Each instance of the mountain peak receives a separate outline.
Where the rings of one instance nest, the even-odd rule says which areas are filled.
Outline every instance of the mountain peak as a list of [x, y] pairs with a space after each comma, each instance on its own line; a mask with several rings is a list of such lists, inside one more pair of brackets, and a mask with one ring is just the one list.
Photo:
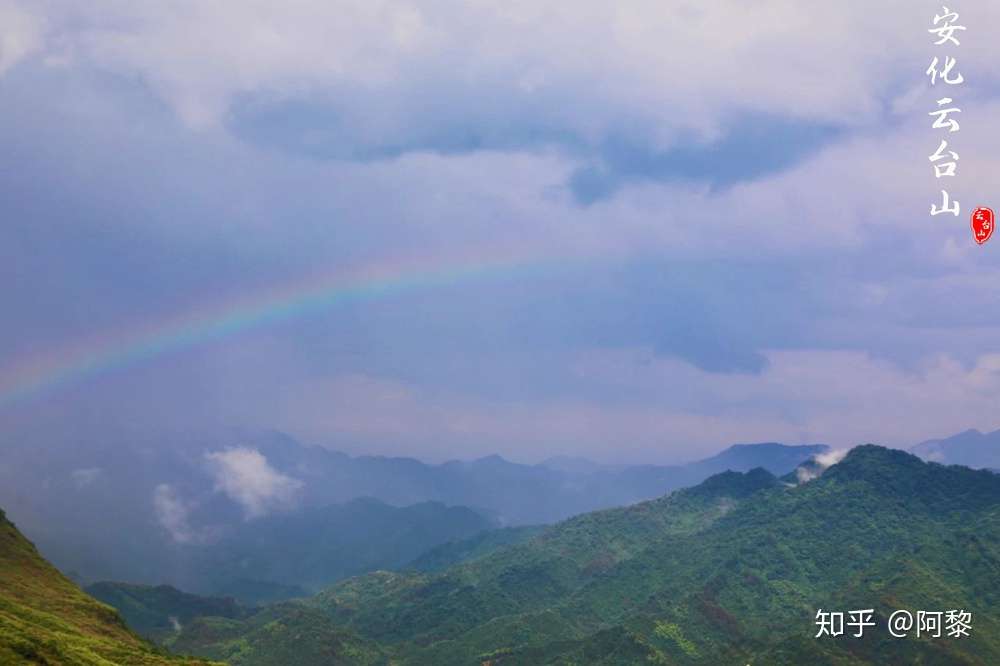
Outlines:
[[945, 438], [925, 441], [912, 447], [910, 451], [929, 461], [963, 465], [975, 468], [993, 468], [1000, 467], [1000, 431], [984, 433], [977, 429], [969, 429], [958, 434]]
[[960, 466], [946, 466], [931, 462], [925, 462], [918, 457], [905, 451], [868, 444], [853, 448], [839, 463], [830, 467], [820, 479], [820, 483], [864, 483], [879, 495], [896, 497], [909, 501], [912, 505], [932, 508], [936, 512], [952, 510], [966, 510], [976, 507], [996, 504], [1000, 499], [1000, 477], [988, 471], [974, 470]]
[[780, 485], [778, 479], [768, 471], [760, 466], [745, 472], [726, 471], [712, 476], [693, 488], [682, 491], [694, 496], [743, 498], [762, 490]]
[[691, 464], [695, 466], [711, 466], [740, 471], [745, 471], [760, 466], [773, 471], [782, 471], [790, 469], [812, 456], [828, 452], [831, 448], [822, 444], [791, 445], [774, 442], [746, 443], [732, 445], [712, 457]]
[[862, 479], [876, 482], [893, 478], [908, 472], [919, 473], [926, 464], [917, 456], [902, 450], [889, 448], [872, 444], [864, 444], [853, 448], [838, 462], [827, 469], [823, 476], [830, 478], [851, 479]]
[[470, 468], [478, 468], [488, 470], [515, 469], [525, 467], [519, 463], [511, 461], [495, 453], [465, 462], [459, 463]]
[[903, 450], [890, 448], [869, 443], [853, 447], [836, 466], [842, 470], [855, 466], [863, 466], [875, 463], [893, 464], [898, 466], [903, 465], [913, 467], [919, 467], [924, 464], [919, 457]]

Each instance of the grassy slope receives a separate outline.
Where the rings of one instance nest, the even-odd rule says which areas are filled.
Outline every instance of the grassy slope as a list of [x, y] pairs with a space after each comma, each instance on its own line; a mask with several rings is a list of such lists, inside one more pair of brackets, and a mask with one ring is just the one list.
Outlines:
[[173, 658], [161, 653], [127, 629], [115, 610], [91, 598], [44, 560], [0, 510], [0, 664], [31, 663], [108, 666], [116, 664], [143, 666], [178, 664], [207, 664], [201, 660]]

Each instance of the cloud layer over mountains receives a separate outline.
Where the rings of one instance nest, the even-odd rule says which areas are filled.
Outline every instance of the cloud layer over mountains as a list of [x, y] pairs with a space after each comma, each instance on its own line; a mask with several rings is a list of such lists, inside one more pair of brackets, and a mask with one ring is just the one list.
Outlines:
[[[9, 441], [37, 438], [49, 427], [100, 437], [110, 430], [134, 435], [176, 425], [276, 427], [346, 451], [466, 458], [502, 451], [518, 459], [580, 454], [604, 460], [693, 460], [728, 442], [762, 440], [903, 444], [968, 428], [1000, 428], [991, 397], [1000, 391], [999, 273], [991, 248], [972, 245], [965, 212], [989, 202], [1000, 146], [996, 35], [1000, 10], [981, 4], [960, 10], [969, 26], [960, 48], [962, 131], [954, 136], [962, 163], [953, 190], [965, 209], [961, 218], [930, 218], [926, 211], [939, 190], [925, 159], [937, 143], [925, 112], [938, 93], [922, 75], [935, 51], [927, 32], [936, 4], [844, 2], [820, 8], [775, 0], [757, 3], [440, 2], [134, 3], [0, 0], [0, 289], [6, 325], [0, 332], [0, 391], [16, 391], [25, 377], [78, 349], [100, 348], [123, 331], [153, 331], [192, 312], [214, 314], [346, 267], [417, 266], [424, 271], [510, 255], [522, 261], [481, 280], [473, 270], [429, 288], [399, 289], [204, 340], [53, 387], [0, 412], [0, 432]], [[292, 491], [246, 458], [220, 462], [250, 515]]]

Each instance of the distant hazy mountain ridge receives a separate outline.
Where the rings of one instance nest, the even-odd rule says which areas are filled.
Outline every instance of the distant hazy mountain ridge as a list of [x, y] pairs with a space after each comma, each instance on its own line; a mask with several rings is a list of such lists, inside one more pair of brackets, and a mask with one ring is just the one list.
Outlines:
[[467, 538], [498, 527], [496, 521], [465, 507], [449, 507], [437, 502], [426, 502], [405, 507], [393, 507], [371, 497], [325, 507], [307, 507], [293, 513], [267, 517], [244, 523], [218, 543], [194, 549], [191, 560], [192, 580], [202, 589], [252, 603], [263, 600], [246, 593], [244, 580], [267, 581], [314, 591], [341, 579], [378, 569], [399, 568], [438, 545]]
[[[579, 459], [552, 460], [536, 466], [514, 463], [497, 456], [432, 465], [409, 458], [354, 456], [302, 444], [280, 433], [243, 434], [229, 447], [216, 439], [137, 443], [113, 441], [31, 447], [12, 446], [0, 472], [0, 496], [46, 556], [64, 570], [77, 573], [83, 581], [118, 580], [156, 585], [167, 583], [184, 590], [257, 602], [298, 596], [334, 580], [378, 568], [397, 568], [437, 545], [467, 538], [492, 527], [547, 523], [592, 510], [631, 504], [697, 483], [716, 472], [763, 467], [776, 474], [787, 473], [825, 446], [736, 445], [709, 459], [685, 465], [608, 466]], [[294, 571], [288, 561], [303, 563]], [[377, 533], [365, 533], [378, 524]]]
[[[551, 526], [525, 540], [434, 573], [378, 572], [340, 582], [315, 597], [271, 611], [294, 634], [293, 607], [307, 609], [380, 650], [383, 661], [346, 662], [445, 666], [475, 663], [624, 665], [633, 664], [890, 664], [901, 663], [983, 664], [1000, 662], [1000, 477], [989, 472], [926, 463], [907, 453], [868, 445], [854, 448], [844, 458], [803, 483], [785, 483], [763, 469], [721, 473], [692, 488], [632, 506], [581, 515]], [[894, 610], [942, 610], [956, 608], [973, 613], [973, 634], [960, 640], [895, 639], [886, 632], [886, 619]], [[877, 626], [860, 639], [816, 640], [814, 618], [818, 609], [874, 608]], [[230, 656], [244, 635], [258, 636], [263, 618], [230, 622], [227, 637], [219, 641], [197, 627], [181, 632], [176, 644], [209, 656]], [[239, 664], [267, 664], [247, 655]]]
[[975, 468], [983, 468], [1000, 470], [1000, 430], [984, 434], [974, 428], [948, 438], [926, 441], [911, 448], [911, 452], [926, 460], [948, 464], [957, 464]]

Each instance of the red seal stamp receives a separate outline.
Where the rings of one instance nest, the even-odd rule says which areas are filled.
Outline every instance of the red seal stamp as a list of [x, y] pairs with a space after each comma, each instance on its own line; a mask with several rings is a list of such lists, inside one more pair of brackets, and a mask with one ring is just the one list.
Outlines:
[[986, 207], [979, 207], [974, 210], [971, 216], [971, 226], [975, 242], [980, 245], [984, 244], [990, 239], [993, 234], [995, 226], [995, 219], [993, 210]]

